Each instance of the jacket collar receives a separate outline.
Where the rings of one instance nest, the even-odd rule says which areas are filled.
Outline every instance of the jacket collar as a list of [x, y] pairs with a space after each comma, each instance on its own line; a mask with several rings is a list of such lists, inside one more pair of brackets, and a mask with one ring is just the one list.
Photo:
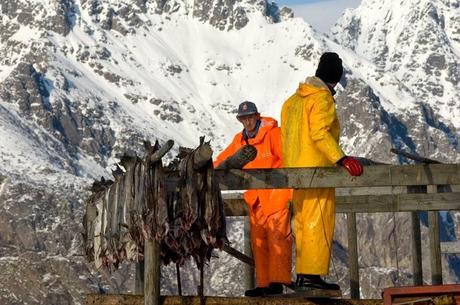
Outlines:
[[246, 142], [247, 145], [250, 141], [252, 145], [253, 144], [256, 144], [262, 142], [267, 132], [268, 132], [273, 128], [277, 127], [278, 126], [278, 122], [274, 119], [270, 117], [261, 117], [260, 120], [260, 125], [258, 129], [258, 131], [255, 137], [253, 138], [249, 138], [247, 142], [245, 140], [245, 130], [244, 130], [240, 133], [241, 137], [241, 142]]

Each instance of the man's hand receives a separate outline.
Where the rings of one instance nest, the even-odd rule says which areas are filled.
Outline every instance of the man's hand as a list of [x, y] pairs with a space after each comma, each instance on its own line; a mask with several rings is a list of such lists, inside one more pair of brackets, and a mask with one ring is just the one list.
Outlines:
[[360, 162], [356, 159], [352, 157], [346, 156], [345, 156], [337, 162], [341, 166], [345, 167], [351, 176], [360, 176], [363, 172], [363, 168]]

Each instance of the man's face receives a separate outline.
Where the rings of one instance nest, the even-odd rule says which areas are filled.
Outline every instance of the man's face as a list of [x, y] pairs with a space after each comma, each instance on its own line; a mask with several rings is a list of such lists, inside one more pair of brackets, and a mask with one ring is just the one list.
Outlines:
[[249, 115], [243, 116], [238, 117], [238, 119], [243, 125], [247, 132], [250, 133], [254, 132], [256, 128], [256, 124], [260, 117], [260, 114], [253, 114]]

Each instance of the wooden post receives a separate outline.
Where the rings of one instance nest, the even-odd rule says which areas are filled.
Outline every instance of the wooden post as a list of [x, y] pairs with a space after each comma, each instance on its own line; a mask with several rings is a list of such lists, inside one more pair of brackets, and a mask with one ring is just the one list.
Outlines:
[[[442, 280], [442, 270], [441, 257], [440, 240], [439, 217], [439, 213], [436, 211], [428, 211], [429, 235], [430, 240], [431, 266], [431, 273], [432, 285], [441, 285], [443, 281]], [[427, 192], [430, 193], [437, 193], [437, 185], [428, 185]]]
[[[419, 286], [423, 285], [422, 258], [421, 242], [421, 238], [420, 221], [419, 212], [413, 211], [411, 214], [411, 227], [412, 231], [411, 240], [412, 267], [413, 275], [413, 283], [415, 286]], [[427, 193], [426, 186], [407, 186], [407, 193], [411, 194], [416, 193]]]
[[159, 245], [155, 240], [146, 239], [144, 246], [144, 260], [145, 264], [144, 281], [144, 305], [160, 305], [160, 252]]
[[357, 234], [356, 223], [356, 213], [347, 213], [347, 224], [348, 232], [347, 230], [348, 240], [348, 251], [349, 267], [350, 289], [350, 294], [352, 299], [360, 299], [359, 269], [358, 258]]
[[[252, 257], [251, 237], [250, 236], [250, 224], [249, 217], [244, 217], [244, 252], [247, 256]], [[245, 264], [245, 286], [246, 290], [252, 289], [256, 286], [255, 285], [254, 267], [251, 266], [247, 264]]]
[[141, 261], [137, 263], [136, 262], [135, 269], [136, 267], [135, 284], [135, 294], [142, 295], [144, 294], [144, 261]]
[[180, 296], [182, 296], [182, 291], [181, 276], [179, 263], [176, 263], [176, 274], [177, 278], [178, 294]]
[[411, 242], [412, 263], [413, 277], [413, 282], [414, 286], [419, 286], [423, 285], [422, 259], [421, 246], [421, 238], [420, 223], [419, 212], [411, 212], [412, 241]]

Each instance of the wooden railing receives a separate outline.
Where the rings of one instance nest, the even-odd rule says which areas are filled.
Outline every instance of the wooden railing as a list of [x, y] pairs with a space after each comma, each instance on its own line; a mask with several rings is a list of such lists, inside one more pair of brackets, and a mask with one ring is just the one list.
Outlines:
[[[366, 166], [361, 177], [350, 177], [343, 168], [305, 168], [242, 170], [216, 170], [215, 174], [220, 183], [221, 190], [237, 190], [283, 188], [320, 188], [331, 187], [336, 188], [336, 213], [346, 213], [347, 217], [350, 285], [352, 299], [359, 299], [359, 272], [356, 221], [356, 213], [403, 212], [412, 212], [412, 229], [411, 240], [414, 281], [415, 285], [423, 285], [422, 273], [419, 211], [428, 211], [432, 280], [433, 284], [442, 284], [441, 255], [441, 248], [452, 251], [457, 251], [458, 245], [449, 244], [441, 245], [439, 237], [439, 210], [460, 210], [460, 164], [430, 164], [428, 165], [382, 165]], [[145, 265], [144, 286], [144, 305], [159, 304], [159, 247], [154, 241], [148, 241], [145, 246]], [[244, 216], [248, 214], [240, 192], [237, 196], [225, 194], [225, 208], [227, 216]], [[167, 188], [173, 190], [178, 178], [168, 177], [166, 181]]]
[[[359, 177], [350, 177], [343, 168], [301, 168], [279, 169], [249, 170], [217, 170], [215, 174], [220, 182], [221, 190], [235, 190], [281, 188], [315, 188], [332, 187], [336, 188], [336, 213], [346, 213], [347, 217], [350, 288], [352, 298], [359, 299], [359, 272], [356, 221], [356, 213], [403, 212], [412, 212], [412, 229], [411, 240], [414, 281], [414, 285], [423, 285], [422, 274], [420, 228], [419, 211], [428, 211], [429, 231], [431, 260], [431, 283], [436, 284], [442, 284], [441, 256], [441, 247], [446, 251], [457, 251], [459, 245], [451, 243], [441, 245], [439, 235], [439, 218], [438, 211], [460, 210], [460, 164], [431, 164], [427, 165], [378, 165], [365, 167], [364, 174]], [[224, 194], [226, 216], [247, 216], [246, 206], [240, 194]]]

